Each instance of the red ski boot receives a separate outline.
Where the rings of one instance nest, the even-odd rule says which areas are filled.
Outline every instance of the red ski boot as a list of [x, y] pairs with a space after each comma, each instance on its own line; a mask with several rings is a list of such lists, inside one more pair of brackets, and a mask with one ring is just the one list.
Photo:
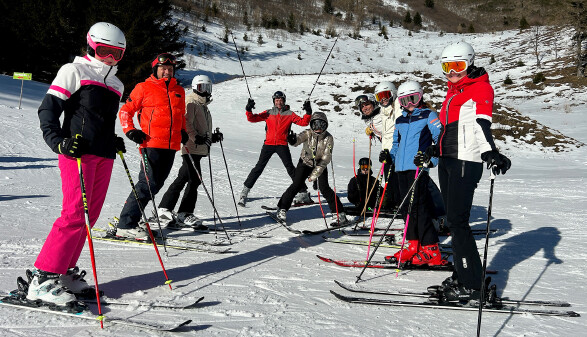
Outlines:
[[[414, 255], [418, 252], [419, 246], [419, 240], [408, 240], [408, 245], [404, 249], [397, 252], [393, 255], [385, 257], [385, 260], [391, 263], [399, 263], [397, 262], [404, 263], [410, 261]], [[400, 253], [401, 255], [401, 262], [400, 259]]]
[[447, 263], [446, 260], [443, 260], [440, 252], [438, 243], [434, 244], [420, 247], [420, 250], [415, 254], [413, 256], [410, 262], [414, 265], [425, 265], [423, 264], [432, 265], [444, 265]]

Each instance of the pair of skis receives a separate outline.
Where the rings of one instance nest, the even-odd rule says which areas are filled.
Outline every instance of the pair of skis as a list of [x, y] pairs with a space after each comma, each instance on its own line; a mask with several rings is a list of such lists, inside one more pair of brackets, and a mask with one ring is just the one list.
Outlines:
[[[378, 305], [405, 307], [412, 307], [455, 310], [470, 311], [479, 311], [478, 304], [454, 302], [441, 302], [434, 294], [427, 292], [404, 292], [381, 290], [373, 290], [353, 285], [349, 285], [336, 281], [334, 282], [343, 289], [353, 293], [379, 295], [383, 295], [387, 297], [367, 297], [359, 295], [352, 296], [344, 295], [332, 290], [330, 292], [337, 298], [345, 302]], [[570, 303], [559, 301], [542, 301], [520, 300], [512, 300], [508, 298], [501, 298], [498, 305], [485, 305], [482, 311], [487, 312], [513, 314], [528, 314], [549, 316], [580, 317], [580, 314], [574, 311], [564, 311], [545, 309], [529, 309], [520, 306], [538, 306], [561, 307], [571, 307]], [[427, 298], [427, 301], [406, 301], [393, 299], [386, 296]]]
[[359, 219], [354, 221], [349, 221], [341, 225], [336, 223], [332, 223], [328, 228], [324, 228], [319, 230], [299, 230], [292, 227], [283, 221], [278, 218], [276, 212], [268, 211], [266, 213], [274, 220], [285, 228], [292, 233], [299, 235], [316, 235], [328, 232], [335, 230], [339, 230], [345, 227], [348, 227], [354, 225], [362, 220]]

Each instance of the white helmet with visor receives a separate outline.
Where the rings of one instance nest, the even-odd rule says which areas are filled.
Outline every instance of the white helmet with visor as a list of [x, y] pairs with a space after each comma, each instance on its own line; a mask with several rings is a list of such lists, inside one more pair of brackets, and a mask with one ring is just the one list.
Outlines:
[[475, 54], [474, 50], [470, 44], [461, 41], [450, 45], [444, 48], [442, 52], [440, 62], [441, 60], [442, 69], [445, 74], [449, 74], [450, 72], [454, 72], [459, 73], [466, 70], [470, 66], [474, 65], [474, 60]]
[[408, 108], [410, 104], [415, 107], [419, 106], [422, 99], [423, 94], [423, 90], [419, 83], [414, 81], [407, 81], [399, 86], [398, 91], [398, 97], [401, 107]]
[[93, 49], [96, 55], [102, 58], [106, 58], [110, 55], [116, 61], [120, 61], [123, 57], [126, 46], [126, 40], [123, 32], [119, 28], [112, 24], [104, 22], [98, 22], [91, 27], [87, 34], [87, 42], [89, 47]]
[[200, 94], [202, 96], [211, 96], [212, 92], [212, 82], [207, 75], [197, 75], [193, 78], [192, 83], [192, 90], [196, 93]]

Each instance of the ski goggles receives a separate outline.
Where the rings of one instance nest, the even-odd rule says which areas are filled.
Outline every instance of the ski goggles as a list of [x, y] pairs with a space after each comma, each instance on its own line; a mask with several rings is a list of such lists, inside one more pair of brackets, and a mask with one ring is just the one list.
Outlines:
[[381, 102], [383, 98], [384, 99], [388, 99], [389, 100], [392, 96], [391, 91], [387, 90], [389, 91], [384, 91], [377, 93], [375, 93], [375, 98], [377, 102]]
[[368, 164], [363, 164], [359, 165], [360, 169], [363, 170], [368, 170], [370, 169], [370, 165]]
[[151, 65], [153, 69], [156, 65], [175, 65], [176, 63], [176, 58], [172, 55], [168, 53], [165, 53], [158, 55], [155, 60], [154, 59]]
[[194, 89], [198, 92], [203, 93], [207, 93], [211, 94], [212, 92], [212, 84], [210, 83], [198, 83]]
[[443, 73], [448, 74], [451, 72], [459, 73], [465, 71], [468, 67], [468, 62], [464, 60], [459, 60], [461, 61], [456, 61], [442, 62], [441, 64]]
[[122, 58], [124, 54], [125, 49], [123, 48], [112, 46], [107, 45], [98, 43], [95, 48], [95, 54], [100, 57], [102, 58], [106, 58], [110, 56], [116, 61], [120, 61]]
[[372, 104], [369, 100], [368, 96], [366, 95], [359, 95], [355, 100], [355, 105], [361, 110], [363, 106], [368, 104]]
[[313, 120], [310, 125], [312, 130], [316, 131], [318, 130], [325, 131], [327, 127], [327, 122], [323, 120], [317, 119], [318, 120]]
[[415, 107], [417, 106], [421, 99], [421, 97], [420, 93], [413, 93], [407, 95], [401, 96], [398, 98], [401, 106], [405, 108], [409, 108], [409, 105], [413, 105]]

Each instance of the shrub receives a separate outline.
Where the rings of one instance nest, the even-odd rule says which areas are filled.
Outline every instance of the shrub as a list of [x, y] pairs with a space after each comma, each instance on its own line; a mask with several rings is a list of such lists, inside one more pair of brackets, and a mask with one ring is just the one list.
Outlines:
[[541, 83], [539, 82], [544, 82], [546, 80], [545, 76], [542, 72], [538, 72], [540, 73], [535, 74], [533, 78], [533, 83], [536, 84]]
[[508, 85], [513, 84], [513, 83], [512, 79], [509, 77], [509, 73], [506, 77], [505, 81], [504, 79], [504, 84]]

